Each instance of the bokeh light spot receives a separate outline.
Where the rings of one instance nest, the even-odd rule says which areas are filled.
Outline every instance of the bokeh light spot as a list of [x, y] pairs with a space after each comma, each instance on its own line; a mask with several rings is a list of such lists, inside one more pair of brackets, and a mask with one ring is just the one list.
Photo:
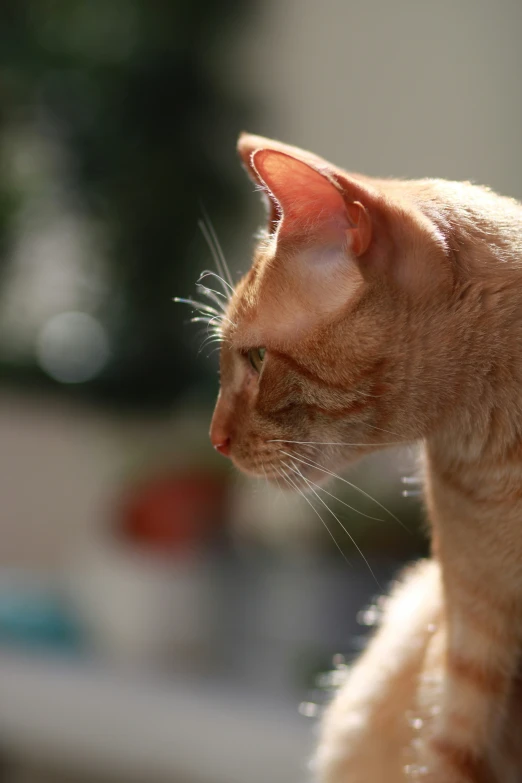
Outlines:
[[44, 371], [54, 379], [62, 383], [82, 383], [90, 380], [97, 376], [106, 364], [110, 356], [110, 348], [106, 331], [99, 321], [87, 313], [68, 311], [54, 316], [45, 323], [38, 336], [36, 348], [37, 360]]

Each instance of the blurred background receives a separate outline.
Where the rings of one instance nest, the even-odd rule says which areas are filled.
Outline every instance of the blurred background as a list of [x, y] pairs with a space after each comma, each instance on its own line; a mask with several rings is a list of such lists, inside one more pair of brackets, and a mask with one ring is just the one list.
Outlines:
[[307, 148], [347, 168], [377, 175], [470, 179], [522, 198], [522, 103], [520, 96], [522, 6], [515, 0], [449, 2], [317, 0], [13, 0], [1, 4], [0, 38], [0, 780], [10, 783], [71, 783], [117, 781], [188, 783], [294, 783], [308, 779], [307, 760], [313, 746], [315, 719], [343, 667], [360, 648], [380, 609], [371, 603], [405, 562], [427, 551], [418, 499], [415, 449], [383, 453], [355, 467], [347, 478], [364, 492], [339, 482], [329, 488], [349, 507], [325, 497], [368, 560], [374, 575], [333, 517], [320, 507], [345, 560], [308, 503], [237, 475], [210, 447], [207, 434], [217, 386], [218, 355], [201, 346], [205, 335], [173, 297], [193, 295], [199, 273], [214, 264], [197, 222], [208, 213], [236, 280], [248, 268], [253, 237], [264, 213], [235, 156], [236, 137], [243, 128]]

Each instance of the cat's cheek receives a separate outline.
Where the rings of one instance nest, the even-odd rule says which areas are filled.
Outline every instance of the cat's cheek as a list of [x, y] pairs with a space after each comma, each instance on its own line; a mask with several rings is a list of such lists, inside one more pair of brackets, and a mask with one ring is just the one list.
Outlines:
[[241, 387], [235, 398], [235, 405], [238, 418], [247, 425], [251, 422], [256, 409], [259, 395], [259, 375], [253, 371], [247, 370], [242, 379]]
[[260, 378], [259, 374], [249, 369], [244, 379], [244, 388], [249, 396], [257, 396], [259, 389], [259, 384]]

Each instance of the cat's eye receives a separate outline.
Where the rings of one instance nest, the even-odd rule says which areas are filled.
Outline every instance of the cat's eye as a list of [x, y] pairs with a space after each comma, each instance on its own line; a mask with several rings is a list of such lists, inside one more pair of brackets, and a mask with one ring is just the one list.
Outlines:
[[266, 348], [260, 347], [249, 350], [247, 355], [250, 363], [254, 370], [258, 373], [260, 373], [266, 352]]

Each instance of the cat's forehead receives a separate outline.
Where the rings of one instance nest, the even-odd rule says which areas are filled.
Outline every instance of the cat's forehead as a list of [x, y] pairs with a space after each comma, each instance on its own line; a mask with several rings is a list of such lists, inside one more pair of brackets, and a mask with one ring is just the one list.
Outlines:
[[273, 299], [267, 289], [266, 274], [259, 263], [255, 263], [236, 287], [235, 291], [228, 308], [227, 315], [229, 322], [228, 328], [224, 330], [230, 343], [240, 349], [264, 344], [273, 334], [276, 318], [273, 312]]
[[237, 286], [227, 314], [231, 322], [227, 337], [239, 348], [248, 348], [261, 345], [281, 348], [294, 340], [301, 339], [337, 314], [350, 301], [361, 282], [361, 277], [356, 267], [344, 258], [339, 260], [339, 248], [309, 246], [304, 248], [287, 249], [284, 254], [271, 251], [256, 254], [251, 268]]

